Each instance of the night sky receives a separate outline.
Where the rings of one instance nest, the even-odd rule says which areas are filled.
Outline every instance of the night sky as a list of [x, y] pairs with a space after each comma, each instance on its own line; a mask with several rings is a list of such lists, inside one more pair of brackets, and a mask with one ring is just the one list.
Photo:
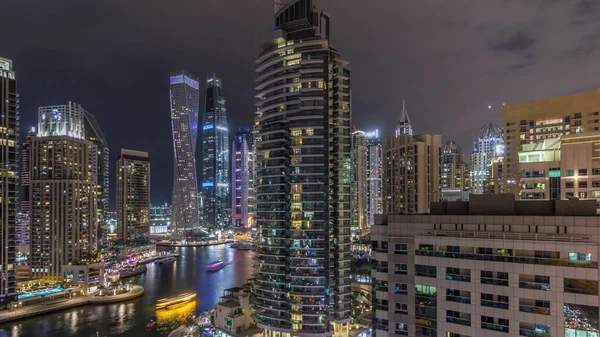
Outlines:
[[[404, 98], [416, 133], [441, 133], [445, 140], [453, 139], [461, 145], [466, 159], [471, 150], [471, 139], [479, 127], [491, 119], [502, 124], [500, 104], [599, 89], [600, 82], [600, 0], [528, 0], [512, 1], [490, 0], [314, 0], [319, 9], [325, 9], [332, 16], [332, 42], [352, 65], [353, 123], [360, 129], [380, 129], [387, 135], [392, 134]], [[171, 71], [183, 68], [204, 79], [208, 68], [221, 76], [226, 92], [230, 131], [253, 122], [253, 64], [259, 42], [273, 25], [271, 0], [114, 0], [92, 1], [5, 0], [2, 7], [0, 56], [14, 60], [19, 85], [22, 134], [37, 122], [37, 106], [63, 104], [70, 100], [81, 104], [97, 118], [108, 140], [113, 159], [121, 148], [149, 151], [152, 164], [152, 202], [169, 202], [172, 183], [172, 146], [169, 112], [168, 76]]]

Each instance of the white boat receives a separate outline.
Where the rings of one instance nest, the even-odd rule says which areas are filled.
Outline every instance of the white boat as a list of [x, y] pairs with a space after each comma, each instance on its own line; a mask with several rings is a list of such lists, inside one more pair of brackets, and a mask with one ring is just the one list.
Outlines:
[[172, 256], [168, 256], [157, 260], [156, 262], [159, 264], [166, 264], [164, 263], [174, 262], [177, 258]]

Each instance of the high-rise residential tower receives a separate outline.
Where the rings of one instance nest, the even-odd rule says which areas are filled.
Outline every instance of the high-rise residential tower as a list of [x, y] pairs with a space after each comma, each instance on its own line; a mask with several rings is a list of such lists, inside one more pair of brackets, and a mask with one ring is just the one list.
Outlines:
[[254, 199], [252, 174], [254, 157], [252, 150], [252, 135], [249, 127], [240, 127], [232, 144], [231, 173], [231, 209], [232, 225], [239, 227], [248, 227], [252, 226], [254, 221], [253, 216], [254, 212], [253, 208], [254, 204]]
[[352, 136], [351, 159], [353, 171], [352, 198], [352, 209], [353, 223], [352, 227], [353, 231], [362, 231], [368, 229], [368, 207], [369, 203], [368, 194], [368, 150], [366, 133], [362, 131], [353, 131]]
[[198, 191], [195, 156], [198, 127], [199, 95], [199, 82], [189, 74], [183, 71], [170, 74], [170, 100], [174, 155], [174, 178], [172, 200], [172, 220], [175, 235], [180, 238], [185, 236], [185, 232], [199, 227], [198, 215]]
[[126, 245], [137, 244], [144, 244], [148, 242], [150, 226], [150, 162], [147, 152], [138, 151], [126, 149], [121, 149], [121, 153], [117, 160], [116, 170], [117, 178], [116, 184], [117, 192], [117, 210], [118, 238], [121, 243]]
[[383, 161], [382, 156], [383, 150], [379, 136], [378, 129], [366, 133], [367, 140], [368, 160], [368, 223], [369, 227], [373, 225], [375, 220], [375, 214], [383, 214], [383, 190], [382, 181], [383, 169], [382, 165]]
[[473, 140], [473, 151], [470, 157], [470, 194], [481, 194], [485, 193], [485, 187], [490, 174], [490, 166], [494, 157], [501, 156], [504, 149], [503, 144], [503, 131], [501, 127], [491, 121], [479, 130]]
[[18, 172], [19, 132], [19, 98], [13, 65], [12, 61], [4, 58], [0, 58], [0, 248], [0, 275], [0, 305], [5, 307], [11, 300], [16, 300], [15, 249], [15, 231], [17, 216], [19, 187], [18, 182], [19, 176]]
[[105, 137], [94, 115], [84, 110], [84, 122], [85, 138], [94, 144], [96, 154], [95, 158], [96, 174], [96, 183], [97, 207], [96, 207], [98, 223], [98, 244], [99, 248], [108, 248], [108, 233], [107, 214], [109, 207], [109, 154], [109, 148]]
[[446, 142], [442, 149], [442, 153], [440, 159], [440, 166], [441, 170], [440, 181], [440, 189], [462, 189], [464, 186], [464, 164], [463, 155], [460, 146], [452, 140]]
[[258, 326], [265, 329], [265, 336], [348, 336], [351, 305], [350, 282], [350, 248], [352, 164], [350, 160], [351, 144], [351, 129], [350, 70], [348, 64], [330, 43], [329, 16], [323, 12], [314, 12], [312, 0], [295, 0], [276, 4], [275, 29], [270, 32], [267, 41], [261, 45], [259, 55], [255, 61], [256, 78], [257, 170], [256, 196], [257, 200], [256, 219], [258, 239], [256, 257], [253, 305]]
[[413, 131], [404, 102], [394, 136], [386, 138], [384, 146], [384, 205], [386, 213], [428, 213], [430, 203], [439, 200], [439, 171], [441, 140], [441, 135], [433, 134], [427, 134], [413, 135]]
[[229, 162], [229, 133], [228, 129], [226, 105], [221, 79], [212, 73], [207, 79], [206, 85], [205, 110], [202, 116], [202, 188], [204, 200], [204, 217], [205, 225], [209, 226], [224, 227], [230, 225], [230, 206], [229, 191], [230, 187], [229, 174], [230, 167]]
[[86, 139], [84, 126], [85, 110], [78, 104], [70, 102], [65, 105], [39, 107], [37, 135], [31, 139], [31, 148], [29, 152], [31, 200], [31, 242], [30, 263], [33, 278], [53, 280], [61, 280], [65, 278], [65, 265], [88, 265], [94, 258], [93, 254], [98, 248], [97, 240], [96, 161], [97, 152], [94, 144]]
[[32, 127], [28, 133], [22, 145], [21, 168], [21, 188], [20, 213], [17, 221], [16, 234], [16, 243], [19, 250], [29, 252], [30, 246], [30, 222], [31, 218], [30, 199], [30, 167], [29, 163], [32, 138], [36, 136], [35, 127]]

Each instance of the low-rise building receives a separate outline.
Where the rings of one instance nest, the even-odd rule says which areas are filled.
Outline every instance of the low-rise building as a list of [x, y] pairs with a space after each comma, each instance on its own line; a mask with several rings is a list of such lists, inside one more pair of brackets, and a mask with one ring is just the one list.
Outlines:
[[221, 336], [251, 336], [260, 335], [262, 330], [256, 327], [256, 324], [251, 316], [250, 298], [251, 290], [250, 283], [239, 287], [230, 288], [224, 290], [224, 294], [220, 299], [214, 309], [213, 320], [213, 325], [218, 329]]
[[600, 218], [596, 216], [596, 202], [592, 200], [515, 201], [513, 195], [507, 194], [471, 195], [469, 202], [450, 202], [432, 203], [430, 214], [399, 215], [393, 214], [382, 215], [372, 228], [374, 309], [373, 328], [378, 337], [399, 335], [460, 337], [491, 336], [598, 336], [600, 332], [598, 298], [600, 294], [598, 266]]

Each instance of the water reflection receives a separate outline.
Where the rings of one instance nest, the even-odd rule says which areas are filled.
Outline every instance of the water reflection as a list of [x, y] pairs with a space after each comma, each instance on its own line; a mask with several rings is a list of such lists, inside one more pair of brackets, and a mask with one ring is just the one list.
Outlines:
[[[163, 265], [149, 264], [147, 273], [134, 279], [134, 283], [142, 285], [146, 290], [143, 296], [128, 302], [96, 306], [86, 306], [22, 320], [14, 323], [0, 325], [0, 337], [16, 337], [75, 336], [92, 337], [119, 336], [123, 337], [134, 336], [167, 336], [170, 328], [178, 326], [178, 318], [183, 322], [193, 315], [197, 316], [204, 311], [212, 308], [223, 294], [224, 289], [241, 285], [250, 277], [252, 270], [251, 266], [253, 253], [249, 251], [238, 251], [223, 245], [219, 246], [181, 248], [177, 251], [182, 255], [176, 262]], [[198, 294], [196, 302], [191, 306], [187, 305], [176, 310], [180, 314], [156, 311], [155, 304], [158, 299], [176, 295], [185, 292], [194, 292]], [[214, 273], [209, 273], [204, 270], [210, 262], [221, 259], [226, 262], [226, 267]], [[151, 320], [164, 320], [164, 324], [159, 322], [157, 330], [146, 331], [146, 324]], [[172, 315], [177, 317], [167, 318]]]
[[156, 311], [156, 317], [157, 327], [158, 331], [160, 331], [168, 333], [173, 330], [182, 325], [191, 322], [196, 311], [196, 300], [191, 302], [187, 303], [180, 307], [173, 309], [161, 309]]

